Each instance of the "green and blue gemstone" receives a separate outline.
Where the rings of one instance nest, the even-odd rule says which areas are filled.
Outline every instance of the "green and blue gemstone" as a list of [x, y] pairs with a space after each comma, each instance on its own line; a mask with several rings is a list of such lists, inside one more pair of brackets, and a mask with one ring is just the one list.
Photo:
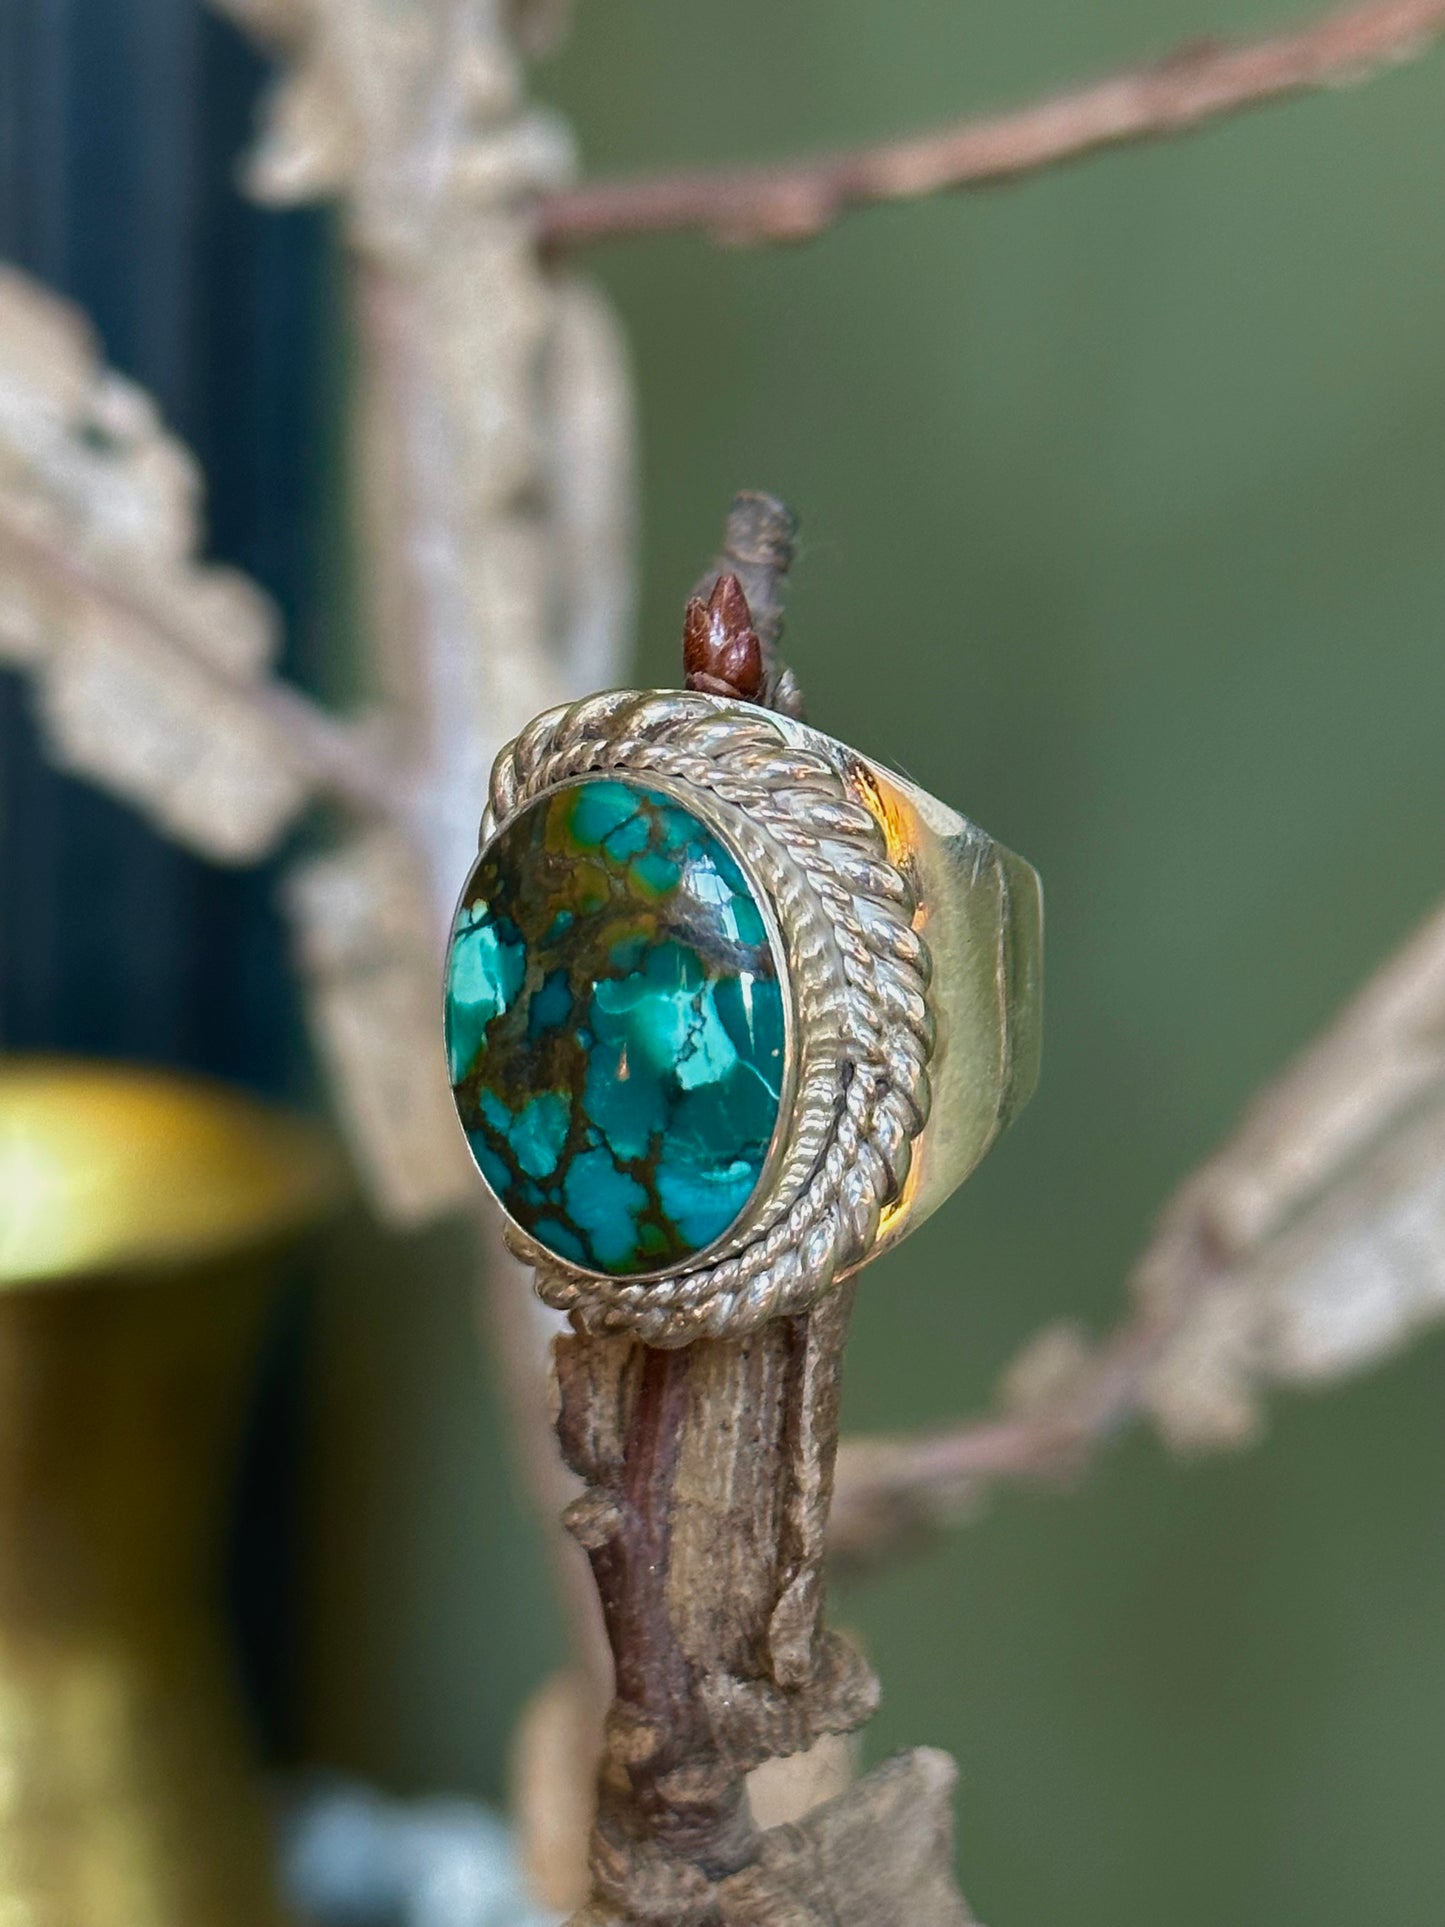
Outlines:
[[471, 876], [453, 930], [447, 968], [446, 1035], [454, 1099], [476, 1163], [507, 1213], [549, 1252], [587, 1269], [616, 1276], [646, 1275], [687, 1260], [715, 1243], [739, 1220], [761, 1181], [778, 1121], [784, 1081], [784, 997], [779, 960], [758, 899], [729, 848], [694, 814], [662, 792], [614, 780], [589, 779], [528, 804], [488, 845]]

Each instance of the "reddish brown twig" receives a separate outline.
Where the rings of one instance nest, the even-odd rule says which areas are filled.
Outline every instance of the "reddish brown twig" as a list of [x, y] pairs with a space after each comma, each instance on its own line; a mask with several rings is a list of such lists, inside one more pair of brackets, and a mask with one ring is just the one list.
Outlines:
[[798, 241], [816, 236], [848, 209], [1011, 180], [1103, 149], [1188, 132], [1219, 118], [1306, 91], [1356, 82], [1382, 66], [1406, 62], [1445, 33], [1445, 0], [1370, 0], [1296, 30], [1235, 45], [1197, 40], [1166, 58], [1026, 106], [937, 129], [915, 137], [794, 161], [594, 182], [546, 196], [539, 207], [543, 245], [557, 250], [620, 237], [698, 228], [729, 244]]
[[834, 1557], [870, 1564], [906, 1542], [967, 1513], [986, 1489], [1001, 1481], [1025, 1484], [1061, 1483], [1079, 1476], [1095, 1454], [1140, 1416], [1149, 1368], [1174, 1330], [1177, 1318], [1143, 1310], [1124, 1320], [1079, 1371], [1063, 1396], [1025, 1411], [987, 1413], [927, 1432], [849, 1439], [841, 1443], [829, 1540]]

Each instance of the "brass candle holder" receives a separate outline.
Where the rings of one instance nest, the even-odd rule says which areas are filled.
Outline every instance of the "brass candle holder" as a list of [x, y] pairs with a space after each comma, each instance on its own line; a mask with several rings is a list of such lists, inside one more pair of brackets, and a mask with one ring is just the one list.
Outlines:
[[323, 1138], [304, 1122], [200, 1080], [81, 1062], [0, 1058], [0, 1920], [8, 1927], [273, 1927], [285, 1918], [274, 1891], [265, 1807], [250, 1762], [217, 1605], [225, 1506], [256, 1342], [284, 1247], [331, 1208], [341, 1193], [338, 1164]]

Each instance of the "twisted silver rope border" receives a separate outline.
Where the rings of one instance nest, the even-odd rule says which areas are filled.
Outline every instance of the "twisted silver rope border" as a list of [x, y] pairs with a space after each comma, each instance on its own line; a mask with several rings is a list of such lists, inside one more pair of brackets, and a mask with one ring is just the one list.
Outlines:
[[629, 1330], [650, 1344], [673, 1347], [701, 1336], [733, 1336], [808, 1307], [871, 1248], [883, 1210], [903, 1192], [914, 1140], [927, 1120], [933, 1027], [926, 996], [931, 964], [914, 922], [911, 886], [888, 857], [882, 829], [828, 754], [790, 743], [767, 711], [709, 696], [675, 692], [612, 692], [542, 714], [497, 756], [482, 831], [483, 842], [536, 796], [580, 777], [612, 771], [669, 784], [716, 799], [751, 871], [780, 914], [797, 1003], [803, 1067], [782, 1169], [719, 1254], [673, 1273], [647, 1279], [604, 1279], [568, 1266], [509, 1224], [508, 1243], [536, 1269], [539, 1295], [593, 1331]]

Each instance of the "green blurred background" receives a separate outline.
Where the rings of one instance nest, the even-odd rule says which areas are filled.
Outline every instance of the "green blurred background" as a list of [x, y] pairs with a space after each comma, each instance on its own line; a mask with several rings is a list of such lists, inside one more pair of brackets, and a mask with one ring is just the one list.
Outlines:
[[[1105, 157], [1019, 187], [859, 216], [804, 250], [728, 254], [689, 237], [614, 247], [591, 258], [628, 326], [641, 396], [645, 549], [638, 680], [674, 680], [680, 604], [740, 485], [783, 493], [804, 520], [787, 640], [818, 724], [904, 769], [1038, 863], [1049, 906], [1046, 1072], [1034, 1105], [957, 1201], [866, 1278], [844, 1412], [853, 1429], [928, 1423], [981, 1403], [1016, 1348], [1046, 1320], [1110, 1321], [1154, 1209], [1248, 1098], [1440, 896], [1445, 830], [1445, 63], [1439, 55], [1361, 89], [1273, 107], [1197, 138]], [[1359, 1383], [1274, 1404], [1268, 1439], [1244, 1456], [1182, 1467], [1142, 1435], [1119, 1448], [1075, 1495], [1012, 1495], [914, 1561], [842, 1593], [836, 1610], [864, 1635], [886, 1686], [869, 1751], [926, 1740], [959, 1757], [962, 1885], [990, 1927], [1438, 1927], [1445, 1914], [1445, 1463], [1439, 1339]], [[340, 1254], [316, 1318], [309, 1623], [288, 1750], [363, 1770], [395, 1786], [503, 1789], [510, 1722], [563, 1647], [534, 1535], [512, 1493], [457, 1241], [444, 1233], [403, 1249], [364, 1236]], [[1006, 9], [870, 0], [581, 0], [570, 47], [538, 71], [536, 90], [574, 118], [591, 171], [768, 155], [874, 136], [1014, 99], [1209, 32], [1259, 31], [1282, 14], [1247, 0], [1016, 0]]]

